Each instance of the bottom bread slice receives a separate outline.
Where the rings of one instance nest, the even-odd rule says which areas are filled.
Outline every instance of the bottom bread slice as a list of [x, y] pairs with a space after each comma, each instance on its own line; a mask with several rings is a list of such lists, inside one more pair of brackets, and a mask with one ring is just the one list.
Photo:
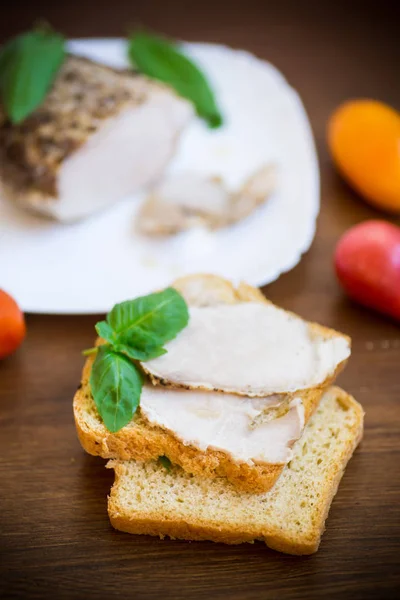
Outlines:
[[292, 554], [311, 554], [318, 549], [328, 511], [347, 463], [362, 437], [364, 413], [361, 406], [349, 395], [339, 388], [333, 386], [325, 394], [318, 408], [308, 424], [302, 438], [294, 445], [294, 455], [275, 485], [268, 493], [253, 494], [237, 490], [224, 478], [206, 480], [191, 475], [174, 465], [168, 470], [158, 462], [110, 461], [107, 466], [115, 469], [115, 481], [108, 501], [108, 511], [111, 522], [115, 528], [129, 533], [167, 536], [189, 540], [209, 540], [232, 544], [261, 540], [275, 550]]

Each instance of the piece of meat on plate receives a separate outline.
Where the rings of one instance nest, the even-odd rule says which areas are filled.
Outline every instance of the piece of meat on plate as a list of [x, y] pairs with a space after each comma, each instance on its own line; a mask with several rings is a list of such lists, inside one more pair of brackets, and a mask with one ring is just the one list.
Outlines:
[[183, 172], [170, 175], [154, 188], [142, 205], [138, 215], [137, 226], [140, 232], [147, 235], [171, 235], [199, 226], [214, 230], [228, 226], [243, 220], [253, 213], [260, 205], [264, 204], [275, 189], [277, 177], [275, 164], [265, 164], [249, 176], [238, 190], [233, 192], [228, 190], [222, 178], [215, 176], [207, 176], [194, 172]]
[[192, 106], [168, 88], [133, 72], [119, 71], [83, 58], [68, 56], [48, 95], [40, 107], [19, 125], [11, 125], [0, 106], [0, 173], [2, 194], [23, 206], [61, 221], [72, 221], [80, 219], [107, 206], [153, 182], [160, 176], [173, 154], [180, 134], [193, 114]]

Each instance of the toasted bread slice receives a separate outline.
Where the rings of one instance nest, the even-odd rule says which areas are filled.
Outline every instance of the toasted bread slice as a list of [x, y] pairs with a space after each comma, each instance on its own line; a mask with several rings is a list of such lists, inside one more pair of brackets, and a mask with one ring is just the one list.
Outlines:
[[324, 396], [316, 412], [309, 422], [301, 439], [294, 445], [294, 456], [272, 490], [261, 495], [242, 492], [236, 489], [224, 477], [209, 481], [185, 473], [181, 468], [174, 466], [168, 471], [160, 463], [152, 462], [147, 463], [110, 461], [107, 466], [115, 469], [115, 481], [108, 501], [108, 512], [112, 525], [121, 531], [190, 540], [209, 540], [231, 544], [261, 540], [273, 549], [290, 554], [311, 554], [317, 550], [331, 503], [348, 461], [362, 437], [363, 429], [363, 409], [355, 400], [341, 389], [333, 386]]
[[[104, 425], [96, 409], [90, 390], [89, 379], [94, 356], [88, 358], [83, 371], [81, 385], [75, 395], [73, 406], [78, 436], [83, 447], [89, 454], [124, 460], [133, 459], [140, 461], [149, 461], [164, 455], [188, 472], [201, 477], [212, 478], [225, 476], [237, 487], [250, 492], [264, 492], [271, 488], [281, 473], [285, 465], [281, 463], [254, 463], [234, 461], [229, 453], [208, 448], [204, 451], [190, 445], [186, 445], [173, 434], [162, 427], [151, 425], [139, 410], [130, 423], [116, 433], [110, 433]], [[268, 302], [259, 290], [246, 284], [240, 284], [236, 290], [230, 282], [214, 275], [191, 275], [177, 280], [173, 285], [183, 295], [190, 306], [206, 306], [224, 303], [253, 302]], [[322, 395], [334, 380], [346, 361], [343, 361], [332, 375], [319, 386], [296, 393], [302, 400], [306, 424], [314, 411]], [[327, 337], [342, 335], [330, 329], [313, 323], [312, 330]]]

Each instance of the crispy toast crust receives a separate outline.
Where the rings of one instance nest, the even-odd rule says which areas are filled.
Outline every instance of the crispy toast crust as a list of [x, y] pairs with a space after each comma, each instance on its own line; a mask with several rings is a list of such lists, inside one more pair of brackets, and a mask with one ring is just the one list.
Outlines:
[[355, 417], [354, 424], [338, 458], [332, 462], [323, 487], [319, 492], [317, 505], [312, 509], [315, 513], [312, 530], [295, 535], [284, 528], [265, 522], [262, 527], [245, 523], [235, 526], [208, 522], [206, 517], [199, 516], [184, 520], [178, 516], [168, 519], [150, 514], [146, 517], [142, 511], [136, 513], [133, 508], [128, 511], [118, 502], [119, 486], [123, 479], [126, 467], [125, 463], [111, 460], [106, 467], [115, 469], [115, 481], [108, 502], [108, 511], [111, 523], [116, 529], [133, 534], [145, 534], [162, 537], [166, 536], [188, 540], [208, 540], [230, 544], [236, 544], [258, 540], [264, 541], [271, 549], [290, 554], [301, 555], [311, 554], [317, 551], [331, 504], [347, 464], [363, 435], [363, 409], [351, 396], [336, 386], [331, 390], [337, 400], [345, 409], [354, 411]]
[[[103, 458], [134, 459], [140, 461], [149, 461], [165, 455], [174, 463], [180, 465], [184, 470], [197, 476], [214, 478], [224, 476], [240, 489], [254, 493], [267, 491], [272, 487], [284, 468], [285, 464], [251, 464], [234, 462], [229, 455], [221, 451], [211, 450], [202, 451], [192, 446], [186, 446], [171, 433], [160, 427], [151, 425], [138, 411], [131, 423], [116, 433], [109, 433], [99, 418], [95, 429], [86, 417], [87, 406], [95, 411], [94, 403], [91, 397], [89, 381], [93, 357], [87, 359], [84, 367], [80, 387], [76, 392], [73, 405], [77, 433], [82, 446], [89, 454], [102, 456]], [[229, 281], [213, 275], [192, 275], [175, 281], [173, 285], [185, 298], [190, 305], [202, 306], [219, 303], [254, 302], [269, 302], [259, 290], [243, 283], [236, 290]], [[334, 374], [317, 387], [299, 392], [295, 396], [302, 396], [306, 423], [314, 412], [324, 392], [336, 378], [346, 361], [339, 365]], [[336, 331], [317, 325], [313, 325], [314, 332], [329, 336], [338, 335]]]

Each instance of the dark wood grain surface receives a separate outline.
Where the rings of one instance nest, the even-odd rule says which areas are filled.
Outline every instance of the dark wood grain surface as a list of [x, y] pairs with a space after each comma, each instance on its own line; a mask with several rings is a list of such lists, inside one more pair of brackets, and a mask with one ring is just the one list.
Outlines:
[[71, 400], [80, 377], [82, 349], [91, 345], [96, 317], [56, 317], [27, 315], [28, 336], [20, 352], [0, 364], [0, 570], [0, 594], [6, 597], [37, 598], [256, 598], [395, 598], [399, 592], [400, 516], [400, 326], [347, 302], [338, 288], [332, 269], [332, 251], [341, 233], [355, 222], [381, 216], [361, 202], [333, 173], [325, 144], [326, 119], [337, 104], [350, 96], [376, 97], [400, 107], [399, 2], [287, 2], [137, 2], [8, 2], [0, 21], [0, 33], [3, 39], [30, 25], [33, 19], [42, 15], [69, 36], [121, 35], [130, 26], [138, 22], [180, 38], [220, 42], [248, 49], [276, 64], [301, 94], [310, 118], [318, 146], [322, 180], [322, 206], [315, 243], [300, 265], [264, 290], [274, 301], [307, 317], [347, 332], [353, 339], [353, 356], [339, 383], [363, 403], [366, 411], [365, 439], [347, 469], [329, 517], [327, 530], [318, 553], [310, 557], [288, 557], [269, 550], [261, 543], [232, 547], [217, 544], [167, 541], [118, 533], [110, 527], [106, 512], [106, 498], [114, 477], [101, 460], [85, 455], [78, 444], [72, 419]]

